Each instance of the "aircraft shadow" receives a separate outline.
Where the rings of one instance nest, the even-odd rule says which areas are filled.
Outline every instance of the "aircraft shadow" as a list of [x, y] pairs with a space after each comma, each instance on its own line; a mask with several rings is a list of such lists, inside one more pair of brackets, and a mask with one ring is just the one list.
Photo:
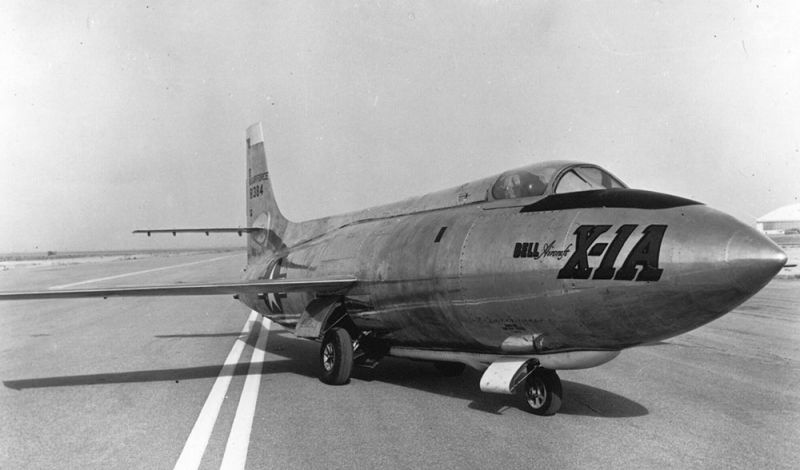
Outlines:
[[[495, 414], [503, 414], [504, 410], [511, 408], [527, 411], [527, 406], [521, 396], [484, 393], [478, 388], [482, 372], [467, 368], [460, 377], [443, 377], [431, 364], [390, 358], [383, 361], [373, 370], [356, 370], [352, 378], [359, 380], [378, 380], [383, 382], [470, 401], [468, 408]], [[648, 410], [638, 403], [617, 394], [585, 384], [562, 380], [563, 399], [559, 414], [614, 418], [643, 416], [648, 414]]]
[[[82, 386], [121, 383], [153, 382], [162, 381], [174, 381], [218, 377], [224, 366], [220, 364], [185, 368], [133, 371], [79, 375], [61, 376], [3, 381], [5, 387], [17, 390], [69, 386]], [[232, 336], [245, 336], [240, 333], [221, 333], [209, 335], [204, 334], [196, 335], [155, 335], [160, 338], [166, 338]], [[249, 367], [249, 363], [239, 362], [228, 375], [247, 375]], [[251, 346], [255, 345], [257, 339], [255, 329], [247, 335], [245, 342]]]
[[[82, 375], [48, 377], [40, 378], [2, 381], [7, 388], [19, 390], [68, 386], [79, 386], [126, 383], [136, 383], [166, 381], [176, 381], [217, 377], [222, 369], [222, 365], [210, 365], [187, 368], [130, 371], [115, 373], [106, 373]], [[241, 363], [236, 366], [229, 376], [247, 375], [249, 364]]]
[[[502, 414], [503, 410], [510, 408], [525, 410], [527, 406], [521, 397], [484, 393], [479, 389], [479, 380], [482, 373], [469, 368], [459, 377], [443, 377], [430, 363], [396, 358], [385, 358], [373, 369], [357, 367], [353, 369], [352, 380], [377, 381], [470, 401], [469, 408], [494, 414]], [[617, 394], [585, 384], [562, 380], [564, 398], [559, 414], [614, 418], [633, 417], [648, 415], [648, 410], [639, 403]], [[282, 366], [290, 368], [295, 373], [313, 378], [317, 378], [316, 361], [319, 350], [318, 344], [310, 341], [300, 341], [284, 330], [276, 330], [271, 332], [266, 350], [291, 360]], [[266, 369], [274, 369], [269, 364]]]
[[[354, 368], [352, 380], [369, 382], [378, 381], [469, 401], [468, 408], [495, 414], [500, 414], [508, 408], [526, 409], [522, 399], [515, 396], [489, 394], [479, 391], [480, 372], [468, 368], [460, 377], [443, 377], [430, 363], [393, 358], [384, 358], [375, 369]], [[16, 390], [69, 386], [86, 386], [108, 384], [190, 380], [218, 377], [224, 368], [220, 364], [183, 368], [130, 371], [125, 372], [62, 376], [3, 381], [5, 387]], [[616, 418], [648, 415], [647, 409], [634, 401], [608, 391], [587, 385], [568, 381], [562, 381], [564, 396], [560, 414]], [[269, 360], [262, 362], [262, 375], [289, 373], [317, 379], [317, 356], [320, 348], [316, 342], [298, 340], [285, 330], [275, 329], [270, 332], [266, 349], [267, 353], [285, 358], [285, 360]], [[248, 375], [249, 363], [241, 361], [234, 368], [226, 371], [229, 376]], [[159, 338], [212, 337], [217, 335], [158, 335]], [[257, 337], [253, 329], [245, 341], [254, 348]], [[217, 336], [234, 336], [227, 332]]]
[[620, 395], [598, 388], [589, 385], [563, 380], [562, 382], [564, 398], [559, 414], [594, 416], [613, 418], [638, 417], [649, 414], [648, 409], [636, 402]]

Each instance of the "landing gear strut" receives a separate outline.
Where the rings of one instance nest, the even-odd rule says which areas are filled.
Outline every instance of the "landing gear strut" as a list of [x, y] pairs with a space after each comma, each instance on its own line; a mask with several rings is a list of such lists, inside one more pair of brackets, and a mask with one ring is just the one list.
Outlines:
[[333, 328], [325, 334], [320, 350], [320, 380], [331, 385], [340, 385], [345, 384], [349, 381], [353, 365], [353, 343], [349, 332], [343, 328]]
[[542, 368], [541, 367], [534, 370], [526, 379], [524, 384], [523, 391], [528, 407], [528, 411], [537, 415], [551, 415], [556, 413], [559, 409], [561, 405], [562, 391], [561, 381], [554, 370]]

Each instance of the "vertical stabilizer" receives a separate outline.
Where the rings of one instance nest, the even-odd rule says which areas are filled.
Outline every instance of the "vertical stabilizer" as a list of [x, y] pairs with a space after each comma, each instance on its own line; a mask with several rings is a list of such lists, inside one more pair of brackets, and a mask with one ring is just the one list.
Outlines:
[[248, 241], [248, 258], [251, 259], [274, 254], [281, 251], [285, 248], [282, 238], [289, 223], [284, 217], [279, 209], [274, 196], [273, 189], [268, 169], [262, 128], [260, 122], [249, 127], [246, 134], [247, 152], [247, 226], [265, 229], [265, 232], [257, 232], [250, 234]]

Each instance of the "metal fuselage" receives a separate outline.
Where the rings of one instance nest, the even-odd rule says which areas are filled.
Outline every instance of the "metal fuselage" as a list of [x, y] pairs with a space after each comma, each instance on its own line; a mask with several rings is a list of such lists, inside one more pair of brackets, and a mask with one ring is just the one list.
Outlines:
[[[283, 250], [250, 257], [247, 279], [310, 278], [347, 274], [360, 280], [342, 299], [358, 329], [372, 332], [391, 346], [504, 354], [544, 354], [581, 350], [612, 351], [677, 335], [711, 321], [730, 311], [764, 286], [782, 266], [786, 256], [766, 237], [730, 216], [693, 201], [657, 193], [626, 189], [602, 190], [494, 201], [490, 194], [492, 177], [455, 188], [374, 209], [287, 226], [282, 232]], [[264, 296], [242, 295], [243, 303], [291, 329], [314, 296], [306, 292]]]
[[730, 216], [691, 200], [665, 194], [631, 189], [597, 165], [578, 162], [540, 162], [424, 196], [348, 214], [294, 224], [283, 216], [274, 197], [261, 124], [247, 128], [246, 227], [143, 229], [136, 233], [247, 233], [248, 259], [245, 281], [0, 293], [0, 300], [88, 297], [172, 295], [233, 295], [248, 306], [291, 330], [297, 337], [321, 341], [319, 360], [320, 380], [335, 386], [349, 382], [354, 364], [372, 367], [385, 355], [432, 361], [445, 376], [460, 373], [465, 365], [484, 370], [479, 387], [485, 392], [512, 394], [522, 390], [528, 410], [541, 416], [557, 413], [564, 393], [556, 370], [594, 367], [615, 358], [621, 349], [681, 334], [722, 316], [757, 292], [786, 264], [786, 254], [761, 233]]

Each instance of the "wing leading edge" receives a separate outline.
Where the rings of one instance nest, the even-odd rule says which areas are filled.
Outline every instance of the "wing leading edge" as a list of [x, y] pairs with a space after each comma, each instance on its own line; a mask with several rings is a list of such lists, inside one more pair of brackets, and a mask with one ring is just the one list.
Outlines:
[[326, 294], [332, 294], [340, 292], [356, 284], [357, 279], [353, 277], [329, 277], [325, 278], [287, 280], [266, 280], [222, 283], [116, 287], [89, 289], [73, 289], [0, 293], [0, 300], [20, 300], [66, 298], [160, 296], [209, 295], [255, 294], [297, 292], [310, 291]]
[[268, 230], [264, 228], [256, 227], [211, 227], [207, 228], [185, 228], [163, 229], [141, 229], [135, 230], [131, 233], [138, 234], [146, 234], [149, 236], [154, 233], [172, 233], [174, 237], [179, 233], [204, 233], [208, 235], [211, 233], [236, 233], [240, 236], [244, 233], [252, 233], [267, 232]]

